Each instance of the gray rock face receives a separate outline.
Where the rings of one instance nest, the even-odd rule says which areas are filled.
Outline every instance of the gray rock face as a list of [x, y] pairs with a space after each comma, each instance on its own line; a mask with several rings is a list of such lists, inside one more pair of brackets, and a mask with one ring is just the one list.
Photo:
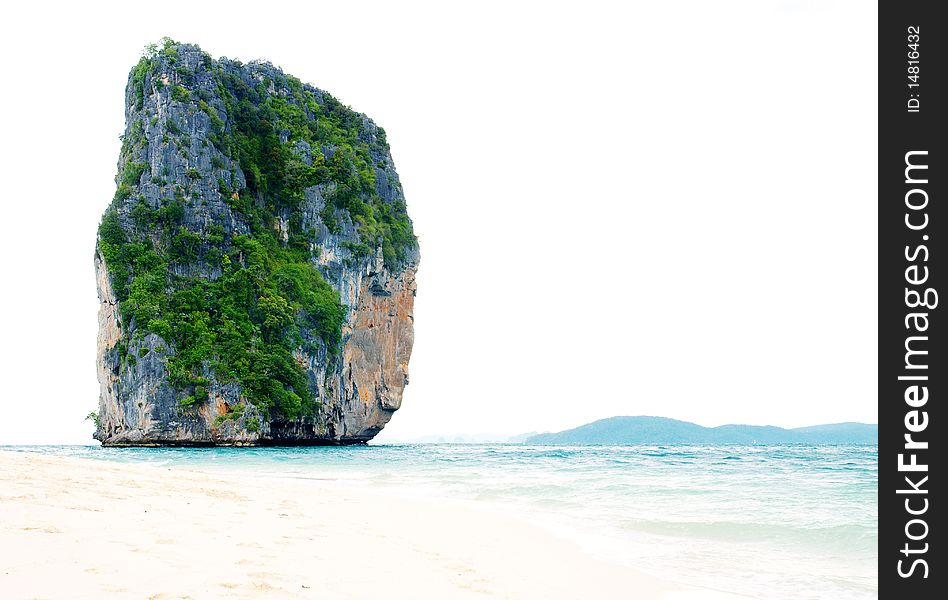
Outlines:
[[[145, 322], [140, 302], [133, 301], [137, 282], [146, 277], [138, 262], [127, 272], [121, 270], [119, 254], [100, 236], [94, 263], [100, 302], [97, 367], [100, 392], [96, 438], [106, 445], [217, 444], [235, 445], [356, 443], [369, 440], [381, 430], [401, 404], [413, 341], [413, 305], [419, 253], [414, 237], [395, 246], [385, 238], [384, 219], [406, 221], [403, 192], [382, 131], [369, 118], [340, 107], [328, 94], [300, 83], [269, 64], [215, 61], [194, 45], [168, 44], [132, 72], [126, 92], [126, 128], [118, 175], [119, 191], [111, 207], [127, 243], [139, 243], [167, 261], [162, 298], [171, 298], [182, 282], [217, 281], [247, 258], [233, 243], [241, 235], [255, 240], [270, 234], [280, 246], [309, 247], [309, 262], [332, 287], [346, 311], [335, 342], [308, 325], [292, 325], [292, 359], [306, 381], [303, 411], [289, 416], [250, 394], [242, 379], [221, 368], [223, 348], [213, 347], [207, 360], [192, 368], [184, 385], [171, 374], [174, 360], [183, 360], [182, 341], [157, 325], [161, 319]], [[252, 106], [275, 106], [262, 123], [274, 126], [283, 170], [330, 167], [330, 175], [284, 180], [303, 183], [297, 189], [285, 184], [279, 196], [264, 189], [262, 173], [247, 173], [235, 142], [241, 130], [241, 100]], [[344, 202], [339, 200], [346, 184], [335, 174], [351, 167], [363, 185]], [[333, 158], [346, 144], [359, 162], [339, 168]], [[236, 98], [222, 82], [249, 91], [249, 100]], [[280, 112], [286, 104], [301, 108], [292, 113]], [[323, 131], [326, 121], [337, 129]]]

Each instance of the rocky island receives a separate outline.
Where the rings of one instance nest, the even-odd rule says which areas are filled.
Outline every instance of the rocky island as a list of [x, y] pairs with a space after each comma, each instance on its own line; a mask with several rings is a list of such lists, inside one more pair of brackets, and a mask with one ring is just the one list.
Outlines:
[[99, 298], [97, 365], [100, 393], [95, 438], [105, 445], [188, 445], [341, 444], [366, 442], [379, 432], [400, 406], [413, 342], [413, 305], [419, 249], [383, 129], [329, 95], [266, 63], [213, 58], [196, 46], [169, 41], [149, 48], [129, 76], [125, 97], [126, 124], [118, 165], [116, 193], [99, 226], [94, 262]]

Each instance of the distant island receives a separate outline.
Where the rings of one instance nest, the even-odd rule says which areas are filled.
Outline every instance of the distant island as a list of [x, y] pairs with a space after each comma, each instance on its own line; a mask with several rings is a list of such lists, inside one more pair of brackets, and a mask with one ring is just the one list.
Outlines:
[[525, 444], [548, 445], [608, 445], [653, 444], [665, 445], [684, 444], [863, 444], [872, 445], [878, 443], [878, 425], [849, 422], [788, 429], [778, 427], [730, 424], [711, 428], [684, 421], [661, 417], [647, 416], [617, 416], [599, 420], [565, 431], [533, 435], [525, 440]]

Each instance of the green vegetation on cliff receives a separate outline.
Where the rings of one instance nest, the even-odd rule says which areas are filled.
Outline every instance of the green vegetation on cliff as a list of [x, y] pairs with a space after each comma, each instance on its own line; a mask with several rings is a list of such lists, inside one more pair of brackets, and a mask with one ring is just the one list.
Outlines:
[[[227, 112], [235, 126], [226, 132], [222, 126], [216, 143], [225, 154], [238, 160], [247, 181], [248, 189], [268, 199], [267, 210], [299, 206], [305, 188], [333, 182], [335, 187], [321, 216], [331, 231], [338, 227], [333, 209], [345, 210], [358, 225], [361, 242], [356, 249], [364, 256], [381, 245], [387, 265], [392, 266], [405, 259], [406, 250], [416, 243], [404, 202], [386, 203], [378, 196], [371, 144], [363, 140], [363, 118], [324, 92], [320, 105], [312, 91], [305, 89], [298, 79], [288, 76], [274, 85], [290, 89], [289, 97], [269, 96], [261, 86], [251, 88], [237, 74], [222, 72], [220, 88]], [[311, 165], [301, 161], [295, 148], [301, 141], [313, 149]], [[388, 153], [383, 130], [379, 130], [376, 143], [380, 154]], [[328, 159], [319, 149], [323, 147], [333, 148]], [[236, 205], [237, 209], [245, 213], [252, 210], [248, 205]], [[277, 133], [282, 131], [289, 139], [281, 144]], [[213, 108], [206, 107], [214, 122]], [[300, 232], [291, 230], [298, 242]]]
[[[332, 234], [340, 230], [340, 218], [350, 217], [357, 229], [357, 241], [345, 243], [355, 258], [371, 256], [381, 246], [385, 263], [391, 268], [404, 261], [416, 242], [403, 200], [380, 197], [376, 170], [389, 154], [384, 132], [332, 98], [272, 68], [267, 77], [249, 78], [237, 62], [214, 62], [206, 54], [198, 70], [179, 65], [179, 46], [168, 40], [161, 49], [152, 48], [130, 74], [129, 86], [133, 121], [124, 140], [116, 195], [99, 228], [98, 246], [107, 266], [125, 327], [134, 326], [136, 335], [155, 333], [173, 345], [168, 361], [169, 381], [182, 394], [182, 407], [206, 401], [211, 375], [220, 383], [238, 382], [245, 396], [272, 417], [292, 419], [314, 415], [316, 407], [311, 385], [295, 355], [298, 349], [315, 356], [323, 345], [330, 361], [338, 351], [347, 308], [314, 265], [315, 231], [305, 229], [299, 211], [307, 190], [319, 185], [326, 200], [319, 217]], [[165, 130], [158, 142], [144, 134], [146, 121], [153, 132], [160, 116], [149, 113], [147, 98], [156, 89], [187, 114], [203, 111], [212, 124], [201, 144], [215, 149], [208, 169], [190, 166], [176, 173], [166, 165], [154, 173], [147, 160], [149, 143], [167, 144], [187, 161], [192, 135], [172, 113], [162, 117]], [[189, 184], [219, 171], [214, 190], [246, 229], [238, 232], [214, 222], [196, 227], [185, 222], [189, 203], [199, 202]], [[142, 195], [142, 183], [150, 182], [162, 190], [157, 208]], [[239, 165], [243, 178], [227, 171], [227, 165]], [[124, 360], [136, 360], [134, 353], [123, 354]]]
[[249, 400], [276, 415], [292, 418], [311, 413], [315, 406], [302, 370], [292, 354], [300, 346], [312, 353], [318, 349], [306, 346], [300, 330], [317, 331], [332, 355], [336, 350], [345, 313], [336, 291], [324, 281], [317, 270], [291, 249], [281, 247], [273, 235], [267, 233], [258, 237], [234, 236], [229, 253], [223, 256], [223, 274], [217, 279], [169, 277], [168, 264], [175, 252], [174, 243], [153, 245], [146, 242], [130, 242], [118, 222], [116, 212], [109, 211], [100, 226], [100, 249], [110, 271], [125, 322], [134, 321], [139, 331], [155, 333], [173, 343], [177, 353], [169, 358], [170, 382], [178, 388], [192, 392], [182, 402], [186, 407], [207, 399], [207, 378], [202, 374], [206, 363], [221, 382], [238, 381]]

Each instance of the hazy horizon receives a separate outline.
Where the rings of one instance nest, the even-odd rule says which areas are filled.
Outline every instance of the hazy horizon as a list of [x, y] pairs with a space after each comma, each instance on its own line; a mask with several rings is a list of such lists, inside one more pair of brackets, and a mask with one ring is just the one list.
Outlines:
[[[537, 429], [513, 433], [485, 431], [472, 432], [454, 431], [432, 432], [409, 436], [387, 435], [383, 438], [376, 437], [371, 442], [378, 443], [438, 443], [442, 441], [446, 443], [472, 443], [519, 443], [518, 439], [545, 433], [556, 433], [578, 428], [593, 423], [614, 418], [654, 418], [671, 419], [658, 415], [614, 415], [568, 426], [558, 430], [545, 430]], [[789, 430], [813, 427], [839, 425], [861, 425], [878, 426], [878, 423], [871, 423], [855, 421], [843, 421], [839, 422], [824, 422], [794, 427], [782, 427]], [[90, 437], [89, 442], [76, 442], [59, 444], [53, 443], [14, 443], [0, 442], [0, 446], [45, 445], [85, 445], [98, 446], [100, 443]], [[677, 419], [672, 419], [709, 428], [724, 426], [771, 427], [781, 427], [773, 424], [725, 423], [717, 425], [710, 425]]]
[[[562, 428], [558, 430], [538, 430], [524, 431], [513, 434], [487, 431], [475, 432], [439, 432], [404, 438], [390, 435], [382, 441], [401, 442], [409, 442], [437, 438], [454, 440], [455, 439], [467, 439], [475, 442], [483, 440], [490, 441], [502, 438], [513, 439], [545, 433], [556, 433], [579, 428], [599, 421], [617, 418], [652, 418], [671, 419], [660, 415], [614, 415]], [[857, 425], [878, 426], [878, 423], [873, 423], [854, 421], [842, 421], [840, 422], [823, 422], [793, 427], [782, 427], [780, 428], [789, 430], [824, 426], [843, 425]], [[710, 425], [679, 419], [672, 419], [678, 421], [695, 424], [707, 428], [726, 426], [768, 427], [779, 427], [781, 426], [771, 424], [733, 423], [725, 423], [717, 425]]]

